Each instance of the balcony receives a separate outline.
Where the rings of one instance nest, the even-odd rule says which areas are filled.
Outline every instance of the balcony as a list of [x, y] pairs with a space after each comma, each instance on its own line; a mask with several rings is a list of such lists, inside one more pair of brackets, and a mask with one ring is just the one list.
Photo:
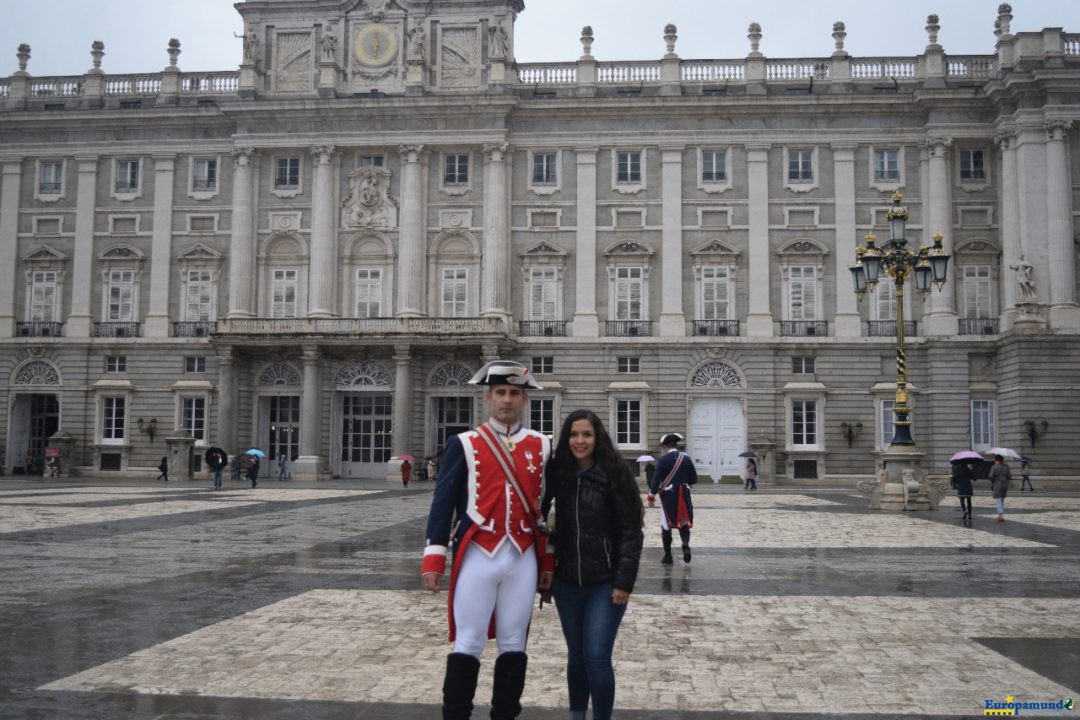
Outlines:
[[611, 337], [627, 337], [650, 336], [652, 333], [652, 322], [641, 320], [623, 320], [621, 321], [606, 321], [605, 335]]
[[[895, 337], [897, 328], [895, 320], [870, 320], [868, 323], [868, 336], [873, 337]], [[917, 321], [904, 321], [904, 336], [913, 337], [917, 335]]]
[[519, 321], [519, 336], [526, 337], [564, 337], [567, 335], [566, 330], [566, 321]]
[[58, 337], [62, 336], [62, 331], [63, 323], [47, 321], [33, 321], [29, 322], [16, 322], [16, 337]]
[[999, 320], [996, 318], [961, 318], [959, 321], [959, 335], [994, 335], [999, 333]]
[[217, 331], [217, 323], [214, 321], [185, 321], [185, 322], [173, 322], [173, 337], [205, 337]]
[[216, 334], [280, 336], [289, 335], [369, 336], [388, 335], [467, 335], [500, 334], [505, 332], [501, 318], [491, 317], [462, 317], [456, 318], [423, 317], [419, 318], [236, 318], [221, 320], [216, 323]]
[[48, 195], [59, 194], [61, 191], [61, 182], [44, 182], [39, 183], [39, 194]]
[[698, 336], [739, 336], [739, 321], [735, 320], [693, 320], [693, 335]]
[[93, 337], [108, 337], [112, 338], [135, 337], [140, 337], [140, 323], [136, 322], [124, 322], [111, 321], [107, 322], [94, 322]]
[[823, 337], [828, 335], [828, 321], [804, 320], [802, 321], [780, 321], [780, 335], [794, 337], [815, 337], [819, 336]]

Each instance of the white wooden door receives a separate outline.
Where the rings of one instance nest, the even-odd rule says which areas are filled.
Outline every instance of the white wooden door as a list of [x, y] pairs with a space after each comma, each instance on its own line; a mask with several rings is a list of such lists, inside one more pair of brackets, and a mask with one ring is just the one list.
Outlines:
[[717, 483], [723, 475], [739, 475], [742, 468], [740, 454], [745, 448], [745, 424], [741, 402], [736, 398], [700, 398], [692, 401], [689, 420], [687, 449], [695, 463], [695, 468], [699, 474], [709, 474]]

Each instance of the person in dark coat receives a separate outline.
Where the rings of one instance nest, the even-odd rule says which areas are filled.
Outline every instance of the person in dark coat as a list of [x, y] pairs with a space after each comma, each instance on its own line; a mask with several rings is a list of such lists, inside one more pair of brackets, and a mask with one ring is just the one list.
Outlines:
[[258, 480], [260, 465], [260, 458], [256, 455], [252, 455], [248, 473], [252, 488], [256, 488]]
[[994, 464], [990, 471], [989, 477], [992, 487], [992, 493], [995, 501], [998, 514], [997, 519], [998, 522], [1004, 522], [1004, 503], [1011, 479], [1011, 470], [1004, 462], [1004, 458], [1000, 455], [996, 455]]
[[974, 464], [969, 462], [953, 462], [952, 477], [952, 485], [956, 491], [963, 513], [963, 521], [970, 521], [972, 513], [972, 503], [974, 471]]
[[167, 456], [162, 456], [161, 460], [158, 466], [160, 473], [156, 480], [164, 479], [165, 483], [169, 481], [167, 472], [168, 470], [168, 465]]
[[625, 462], [621, 459], [599, 417], [589, 410], [575, 410], [565, 418], [546, 476], [546, 490], [540, 510], [544, 517], [554, 503], [556, 528], [543, 565], [538, 587], [552, 590], [568, 649], [567, 674], [571, 720], [584, 720], [591, 697], [594, 720], [609, 720], [614, 705], [615, 681], [612, 654], [617, 632], [636, 579], [643, 541], [642, 523], [643, 509], [638, 487]]
[[206, 461], [213, 473], [214, 489], [219, 490], [222, 486], [222, 474], [228, 462], [227, 454], [220, 448], [212, 447], [205, 454]]
[[1021, 460], [1021, 466], [1020, 470], [1022, 479], [1020, 491], [1024, 491], [1025, 485], [1031, 492], [1035, 492], [1030, 479], [1030, 472], [1029, 468], [1030, 464], [1028, 460]]
[[653, 480], [650, 484], [650, 499], [658, 495], [661, 502], [661, 532], [664, 551], [662, 564], [672, 564], [672, 528], [677, 528], [681, 538], [683, 559], [685, 563], [691, 562], [690, 538], [693, 521], [693, 510], [690, 486], [697, 483], [697, 474], [690, 456], [678, 450], [678, 444], [684, 440], [679, 433], [669, 433], [662, 438], [663, 455], [659, 458]]

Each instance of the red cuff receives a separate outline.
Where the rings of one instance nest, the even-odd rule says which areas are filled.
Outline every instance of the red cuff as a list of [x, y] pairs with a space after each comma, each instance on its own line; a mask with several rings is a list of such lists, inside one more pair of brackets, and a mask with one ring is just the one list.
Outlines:
[[554, 572], [556, 567], [556, 561], [554, 553], [547, 553], [541, 558], [540, 569], [541, 573], [546, 572]]
[[425, 551], [421, 567], [421, 574], [425, 574], [432, 573], [440, 575], [445, 574], [447, 556], [445, 547], [435, 546], [429, 546]]

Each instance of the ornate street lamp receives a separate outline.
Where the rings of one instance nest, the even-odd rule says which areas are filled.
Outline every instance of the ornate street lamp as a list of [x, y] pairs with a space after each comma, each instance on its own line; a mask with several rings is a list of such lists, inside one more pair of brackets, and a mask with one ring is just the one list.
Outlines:
[[856, 297], [861, 300], [866, 291], [874, 291], [883, 273], [891, 278], [895, 288], [896, 306], [896, 358], [897, 378], [894, 409], [894, 433], [889, 448], [915, 445], [911, 433], [911, 413], [906, 386], [905, 334], [903, 304], [905, 282], [910, 275], [914, 275], [916, 289], [924, 299], [934, 284], [940, 291], [946, 280], [949, 258], [942, 245], [942, 236], [939, 232], [933, 236], [934, 246], [923, 245], [916, 251], [908, 250], [905, 234], [909, 211], [901, 205], [903, 198], [898, 192], [892, 196], [893, 206], [887, 213], [890, 226], [890, 238], [886, 246], [880, 249], [876, 246], [876, 238], [872, 232], [865, 236], [866, 245], [855, 249], [855, 264], [849, 268], [852, 274]]

